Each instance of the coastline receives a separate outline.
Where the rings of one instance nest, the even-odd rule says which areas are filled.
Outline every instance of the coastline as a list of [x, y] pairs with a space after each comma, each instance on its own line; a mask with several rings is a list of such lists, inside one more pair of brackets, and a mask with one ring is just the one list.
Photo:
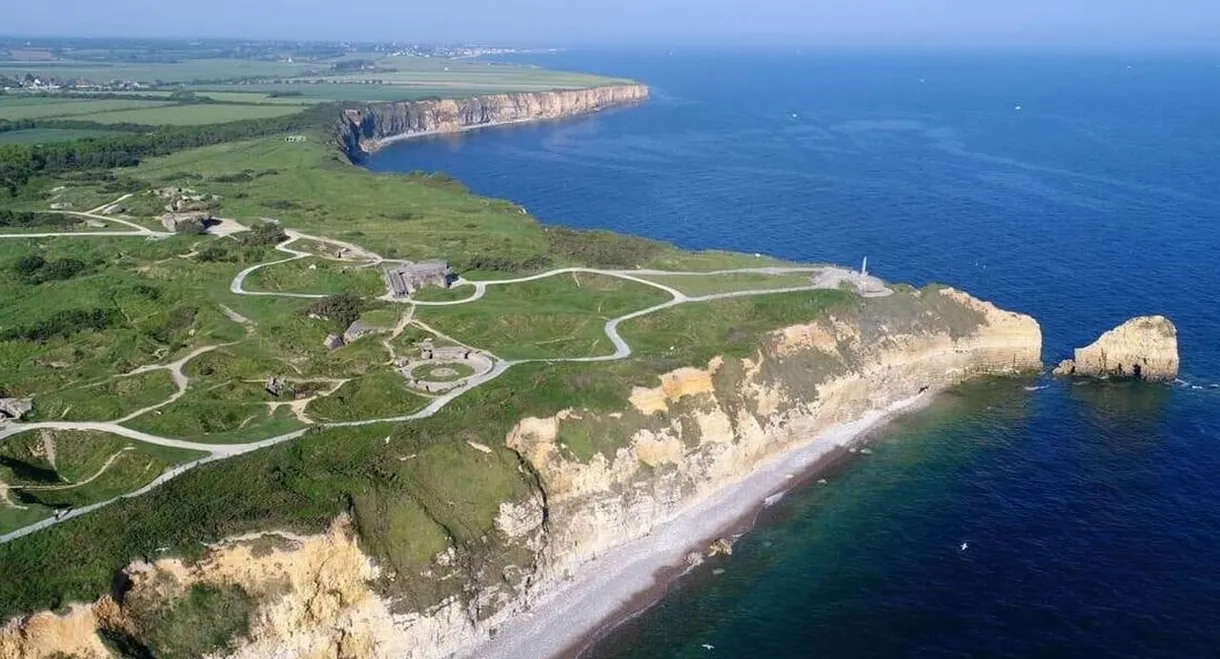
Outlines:
[[557, 122], [572, 119], [581, 119], [596, 115], [608, 110], [629, 109], [643, 103], [639, 102], [594, 109], [586, 112], [558, 117], [526, 118], [505, 121], [461, 126], [453, 129], [440, 129], [403, 133], [364, 142], [360, 145], [363, 157], [367, 157], [387, 147], [397, 143], [420, 139], [460, 135], [465, 133], [488, 129], [494, 129], [515, 126]]
[[389, 146], [397, 143], [419, 139], [457, 135], [487, 129], [492, 129], [515, 126], [557, 122], [572, 119], [581, 119], [596, 115], [608, 110], [629, 109], [643, 103], [639, 102], [594, 109], [586, 112], [558, 117], [526, 118], [505, 121], [480, 124], [465, 125], [454, 129], [441, 129], [404, 133], [376, 139], [360, 144], [365, 158]]
[[[553, 121], [548, 119], [523, 118], [509, 121], [462, 126], [452, 129], [440, 129], [402, 133], [361, 143], [361, 149], [365, 157], [369, 156], [393, 144], [423, 138], [457, 135], [482, 129], [488, 129]], [[596, 110], [592, 112], [579, 115], [572, 115], [571, 118], [584, 117], [601, 111]]]
[[635, 82], [623, 82], [587, 88], [496, 94], [465, 98], [429, 99], [370, 105], [363, 108], [346, 108], [336, 134], [340, 148], [354, 161], [372, 154], [392, 144], [406, 140], [451, 134], [456, 135], [472, 130], [551, 121], [593, 115], [607, 109], [639, 105], [649, 98], [648, 86]]
[[620, 624], [650, 607], [664, 596], [668, 585], [685, 573], [684, 560], [693, 550], [702, 553], [710, 542], [732, 530], [748, 529], [767, 499], [823, 471], [866, 434], [902, 416], [923, 409], [936, 398], [929, 392], [895, 402], [886, 408], [873, 411], [857, 420], [826, 428], [804, 444], [769, 461], [744, 478], [721, 487], [655, 529], [652, 534], [621, 545], [581, 567], [582, 571], [563, 587], [547, 594], [539, 607], [500, 626], [493, 639], [462, 655], [468, 659], [479, 657], [499, 659], [576, 659]]

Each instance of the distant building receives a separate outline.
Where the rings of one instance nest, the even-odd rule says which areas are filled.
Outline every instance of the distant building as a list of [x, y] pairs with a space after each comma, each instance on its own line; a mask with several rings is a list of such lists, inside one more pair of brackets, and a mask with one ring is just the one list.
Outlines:
[[437, 286], [448, 289], [452, 277], [452, 273], [446, 261], [427, 261], [402, 265], [385, 271], [385, 279], [391, 295], [395, 297], [406, 297], [426, 286]]
[[308, 139], [303, 135], [290, 135], [285, 137], [285, 141], [295, 143], [300, 142], [304, 142]]

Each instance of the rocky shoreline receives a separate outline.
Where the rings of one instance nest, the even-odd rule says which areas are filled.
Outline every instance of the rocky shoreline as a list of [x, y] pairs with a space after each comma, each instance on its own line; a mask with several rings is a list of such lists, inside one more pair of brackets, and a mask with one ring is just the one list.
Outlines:
[[726, 484], [671, 519], [660, 522], [653, 533], [615, 548], [589, 562], [577, 577], [553, 593], [518, 620], [506, 625], [489, 641], [459, 656], [465, 658], [527, 659], [577, 657], [620, 624], [662, 598], [667, 584], [685, 572], [686, 561], [695, 552], [713, 552], [712, 547], [722, 547], [719, 539], [747, 529], [760, 508], [771, 497], [822, 473], [832, 462], [866, 434], [902, 416], [918, 411], [934, 400], [934, 395], [924, 394], [898, 401], [885, 409], [868, 413], [863, 418], [821, 431], [804, 445], [770, 460], [740, 481]]

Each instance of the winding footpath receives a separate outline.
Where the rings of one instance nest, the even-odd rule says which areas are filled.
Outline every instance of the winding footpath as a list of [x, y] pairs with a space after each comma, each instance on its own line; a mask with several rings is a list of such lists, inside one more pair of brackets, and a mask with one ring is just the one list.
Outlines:
[[[645, 278], [649, 276], [705, 276], [743, 274], [782, 275], [831, 272], [841, 277], [852, 272], [835, 266], [810, 266], [806, 267], [762, 267], [700, 272], [682, 272], [659, 270], [608, 270], [580, 267], [559, 268], [529, 276], [508, 279], [476, 281], [460, 280], [456, 285], [473, 287], [474, 293], [461, 300], [431, 302], [392, 298], [388, 294], [377, 299], [416, 306], [449, 306], [473, 303], [485, 297], [488, 287], [525, 283], [567, 274], [586, 273], [612, 277], [656, 288], [670, 295], [670, 300], [605, 321], [604, 331], [614, 348], [611, 354], [590, 357], [501, 360], [485, 350], [466, 345], [488, 356], [495, 363], [491, 370], [472, 377], [450, 391], [435, 397], [424, 407], [410, 414], [355, 421], [321, 423], [260, 441], [241, 444], [213, 444], [166, 438], [134, 430], [121, 424], [174, 403], [188, 392], [190, 380], [183, 370], [186, 364], [202, 354], [235, 344], [230, 343], [201, 347], [169, 364], [144, 366], [114, 377], [129, 377], [160, 370], [169, 371], [177, 389], [167, 400], [109, 422], [64, 422], [0, 423], [0, 441], [18, 434], [39, 430], [88, 431], [108, 433], [155, 445], [201, 452], [205, 456], [173, 467], [136, 491], [72, 510], [0, 536], [1, 545], [128, 498], [138, 497], [199, 466], [266, 448], [301, 437], [313, 429], [342, 428], [415, 421], [433, 416], [458, 397], [521, 364], [570, 362], [589, 363], [621, 360], [632, 356], [632, 348], [619, 332], [621, 323], [679, 305], [733, 298], [810, 291], [835, 287], [816, 283], [805, 286], [757, 289], [691, 296], [671, 286]], [[312, 257], [372, 267], [393, 262], [351, 243], [286, 230], [289, 239], [274, 247], [289, 257], [244, 268], [231, 280], [229, 290], [236, 295], [320, 300], [327, 295], [247, 290], [245, 282], [251, 274], [263, 268]], [[0, 234], [0, 238], [115, 236], [141, 236], [156, 238], [170, 235], [96, 213], [131, 196], [126, 196], [85, 213], [59, 212], [126, 224], [140, 230], [129, 232], [71, 232], [40, 234]], [[334, 245], [351, 252], [354, 258], [341, 258], [294, 249], [290, 246], [303, 241]], [[439, 337], [464, 345], [416, 319], [411, 323]]]

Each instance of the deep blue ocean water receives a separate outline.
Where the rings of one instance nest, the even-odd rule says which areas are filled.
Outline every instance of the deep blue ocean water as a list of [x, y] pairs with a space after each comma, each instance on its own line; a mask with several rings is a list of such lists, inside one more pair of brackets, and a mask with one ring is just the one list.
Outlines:
[[541, 65], [637, 78], [653, 87], [653, 99], [641, 106], [560, 123], [491, 130], [395, 145], [370, 158], [377, 171], [444, 170], [482, 194], [513, 199], [546, 222], [635, 233], [693, 248], [723, 248], [802, 260], [856, 263], [867, 254], [871, 270], [890, 280], [947, 282], [1039, 319], [1045, 332], [1045, 360], [1051, 364], [1131, 315], [1162, 312], [1178, 323], [1184, 381], [1171, 386], [1137, 385], [1003, 382], [969, 385], [874, 435], [875, 454], [838, 465], [824, 486], [808, 482], [765, 511], [731, 556], [679, 580], [661, 603], [617, 629], [586, 654], [597, 659], [696, 657], [1220, 657], [1220, 389], [1220, 273], [1220, 60], [991, 54], [658, 51], [569, 53], [524, 59]]

